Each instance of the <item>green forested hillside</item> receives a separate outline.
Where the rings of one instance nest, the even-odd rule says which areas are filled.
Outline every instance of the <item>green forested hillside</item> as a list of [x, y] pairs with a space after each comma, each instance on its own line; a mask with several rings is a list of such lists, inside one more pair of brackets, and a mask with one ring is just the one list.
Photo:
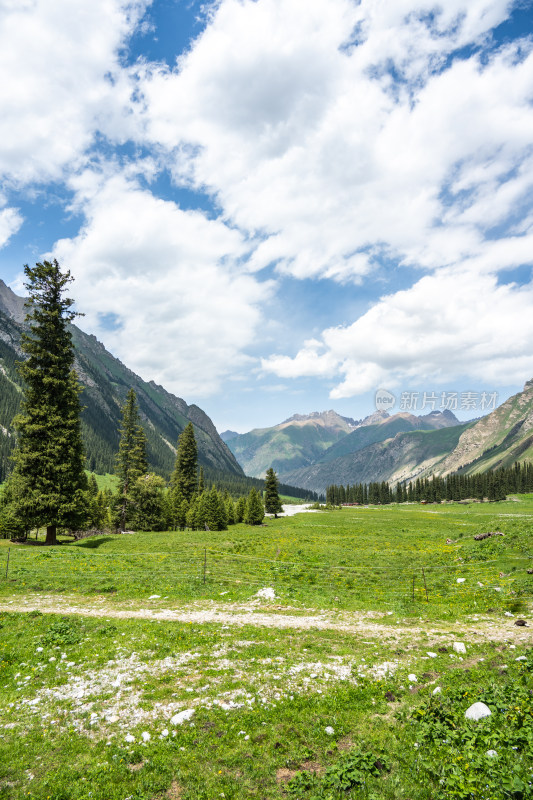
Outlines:
[[392, 438], [398, 433], [419, 430], [429, 430], [452, 427], [459, 424], [457, 419], [449, 412], [441, 413], [439, 412], [420, 417], [405, 413], [398, 413], [376, 424], [360, 426], [332, 446], [322, 454], [319, 460], [322, 462], [331, 461], [342, 456], [357, 452], [372, 444]]
[[455, 448], [461, 435], [473, 423], [466, 423], [452, 427], [433, 430], [419, 430], [399, 433], [391, 439], [376, 442], [360, 450], [323, 463], [317, 463], [307, 468], [294, 471], [284, 476], [287, 482], [323, 493], [327, 486], [335, 483], [348, 484], [360, 483], [408, 481], [422, 474], [429, 474], [440, 461]]
[[355, 425], [354, 421], [343, 417], [332, 411], [319, 413], [315, 412], [308, 415], [297, 415], [271, 428], [256, 429], [244, 434], [239, 434], [228, 439], [228, 445], [247, 474], [257, 477], [263, 477], [267, 469], [271, 467], [282, 476], [289, 471], [312, 464], [334, 443], [347, 436]]
[[[145, 382], [112, 356], [97, 339], [72, 326], [72, 332], [76, 353], [75, 366], [84, 390], [81, 396], [83, 406], [82, 427], [88, 469], [100, 473], [112, 472], [118, 444], [118, 432], [121, 408], [129, 389], [134, 387], [147, 437], [149, 465], [151, 469], [165, 476], [169, 476], [174, 463], [177, 438], [189, 421], [193, 422], [198, 448], [199, 465], [203, 465], [207, 475], [216, 471], [244, 478], [244, 472], [219, 436], [209, 417], [197, 406], [191, 405], [152, 382]], [[23, 326], [6, 313], [6, 307], [0, 304], [0, 480], [4, 479], [9, 468], [9, 454], [13, 446], [13, 431], [11, 423], [21, 401], [20, 380], [14, 362], [21, 358], [20, 339]]]

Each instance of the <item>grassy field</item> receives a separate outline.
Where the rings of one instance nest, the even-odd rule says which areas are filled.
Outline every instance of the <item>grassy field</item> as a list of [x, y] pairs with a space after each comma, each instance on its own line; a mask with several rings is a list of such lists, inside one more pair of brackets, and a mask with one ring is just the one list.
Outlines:
[[[533, 798], [533, 654], [530, 628], [513, 625], [519, 615], [531, 623], [533, 548], [533, 496], [513, 501], [495, 504], [350, 508], [268, 521], [264, 527], [235, 526], [224, 532], [142, 533], [91, 539], [55, 547], [0, 545], [0, 798], [48, 800], [211, 800], [218, 797], [339, 800], [345, 798], [425, 800]], [[465, 719], [465, 710], [477, 700], [486, 703], [492, 715], [476, 723]], [[498, 530], [505, 534], [476, 542], [474, 534]]]
[[[47, 591], [107, 595], [114, 601], [158, 594], [172, 600], [217, 599], [224, 590], [228, 600], [244, 600], [260, 587], [273, 586], [281, 602], [297, 605], [351, 610], [373, 608], [418, 615], [422, 602], [424, 615], [439, 618], [497, 607], [519, 612], [533, 593], [533, 577], [526, 572], [533, 564], [531, 525], [533, 518], [533, 497], [521, 496], [518, 502], [434, 506], [410, 505], [355, 508], [304, 514], [267, 521], [261, 528], [238, 525], [221, 532], [194, 531], [103, 536], [50, 549], [34, 546], [11, 546], [8, 579], [0, 582], [0, 595]], [[9, 543], [0, 541], [0, 576], [5, 570]], [[505, 535], [474, 542], [474, 534], [499, 530]]]

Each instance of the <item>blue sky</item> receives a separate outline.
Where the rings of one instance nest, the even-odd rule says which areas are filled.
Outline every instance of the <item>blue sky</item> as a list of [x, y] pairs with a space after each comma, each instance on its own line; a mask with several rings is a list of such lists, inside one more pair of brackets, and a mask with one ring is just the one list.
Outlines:
[[205, 409], [219, 429], [243, 430], [275, 424], [292, 414], [332, 408], [355, 419], [372, 412], [377, 389], [394, 392], [397, 410], [411, 396], [422, 414], [423, 395], [457, 392], [457, 416], [464, 419], [483, 414], [482, 392], [503, 401], [533, 375], [533, 5], [505, 0], [389, 0], [217, 0], [90, 0], [5, 0], [0, 5], [0, 276], [20, 293], [23, 264], [54, 256], [75, 275], [72, 292], [84, 316], [81, 324], [135, 371]]

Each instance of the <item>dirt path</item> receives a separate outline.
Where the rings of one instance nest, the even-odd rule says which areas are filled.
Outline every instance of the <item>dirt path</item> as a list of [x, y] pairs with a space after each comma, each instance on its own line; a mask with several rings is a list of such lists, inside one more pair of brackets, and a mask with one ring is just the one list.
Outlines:
[[533, 625], [530, 620], [527, 627], [515, 627], [513, 618], [504, 621], [485, 618], [460, 622], [447, 622], [420, 621], [412, 625], [377, 612], [350, 612], [320, 611], [307, 615], [291, 613], [299, 610], [278, 606], [266, 605], [254, 600], [243, 604], [208, 601], [180, 607], [171, 607], [156, 600], [149, 602], [151, 606], [141, 605], [136, 600], [126, 604], [111, 603], [105, 598], [87, 599], [78, 597], [35, 595], [0, 602], [0, 612], [29, 612], [38, 610], [44, 613], [102, 618], [141, 619], [200, 624], [213, 623], [238, 626], [252, 625], [259, 627], [300, 630], [335, 630], [359, 636], [363, 635], [370, 638], [414, 638], [420, 635], [429, 635], [428, 642], [460, 637], [473, 641], [510, 641], [521, 644], [533, 644]]

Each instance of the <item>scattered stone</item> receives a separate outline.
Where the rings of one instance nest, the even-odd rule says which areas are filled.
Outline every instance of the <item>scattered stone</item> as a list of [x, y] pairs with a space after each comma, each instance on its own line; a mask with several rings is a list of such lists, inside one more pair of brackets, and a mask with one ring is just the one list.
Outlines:
[[427, 653], [428, 657], [432, 658], [436, 658], [437, 657], [437, 653], [431, 651], [427, 651]]
[[160, 599], [161, 596], [159, 595], [152, 595], [148, 598], [151, 599]]
[[523, 627], [527, 626], [527, 624], [526, 620], [520, 619], [516, 619], [513, 625]]
[[527, 661], [527, 657], [523, 655], [516, 658], [515, 661]]
[[465, 713], [465, 718], [477, 721], [483, 718], [490, 716], [491, 712], [487, 705], [482, 702], [476, 702], [467, 709]]
[[165, 738], [168, 737], [169, 733], [169, 730], [165, 728], [160, 734], [161, 738]]
[[169, 720], [172, 725], [180, 725], [184, 722], [190, 720], [195, 713], [195, 709], [187, 709], [176, 714]]
[[477, 541], [483, 540], [494, 536], [504, 536], [503, 532], [497, 531], [493, 532], [488, 532], [475, 535], [473, 538]]
[[259, 598], [270, 600], [274, 600], [276, 597], [274, 589], [270, 587], [266, 587], [261, 589], [257, 592], [255, 596]]
[[432, 692], [433, 695], [441, 694], [442, 690], [440, 686], [437, 686]]
[[504, 614], [505, 616], [512, 617], [514, 616], [511, 612], [507, 611], [505, 611]]
[[417, 678], [415, 674], [412, 673], [408, 675], [408, 678], [409, 682], [414, 683], [418, 682], [417, 681]]
[[457, 583], [459, 584], [464, 583], [466, 579], [464, 578], [457, 578]]
[[461, 654], [465, 654], [466, 652], [466, 648], [464, 644], [460, 642], [454, 642], [453, 645], [453, 649], [455, 653]]
[[126, 742], [131, 743], [135, 742], [135, 737], [131, 734], [127, 733], [129, 734], [126, 734], [125, 739]]
[[443, 646], [441, 646], [438, 648], [438, 652], [441, 653], [446, 653], [448, 652], [447, 647]]
[[490, 757], [491, 758], [497, 757], [498, 754], [497, 751], [491, 749], [486, 752], [486, 756]]
[[325, 729], [325, 733], [330, 736], [333, 735], [334, 735], [334, 731], [333, 727], [329, 726], [328, 725]]
[[529, 568], [528, 570], [527, 568], [527, 574], [533, 574], [533, 568]]
[[150, 741], [151, 737], [150, 733], [149, 733], [145, 731], [142, 734], [142, 738], [144, 742], [146, 742]]

